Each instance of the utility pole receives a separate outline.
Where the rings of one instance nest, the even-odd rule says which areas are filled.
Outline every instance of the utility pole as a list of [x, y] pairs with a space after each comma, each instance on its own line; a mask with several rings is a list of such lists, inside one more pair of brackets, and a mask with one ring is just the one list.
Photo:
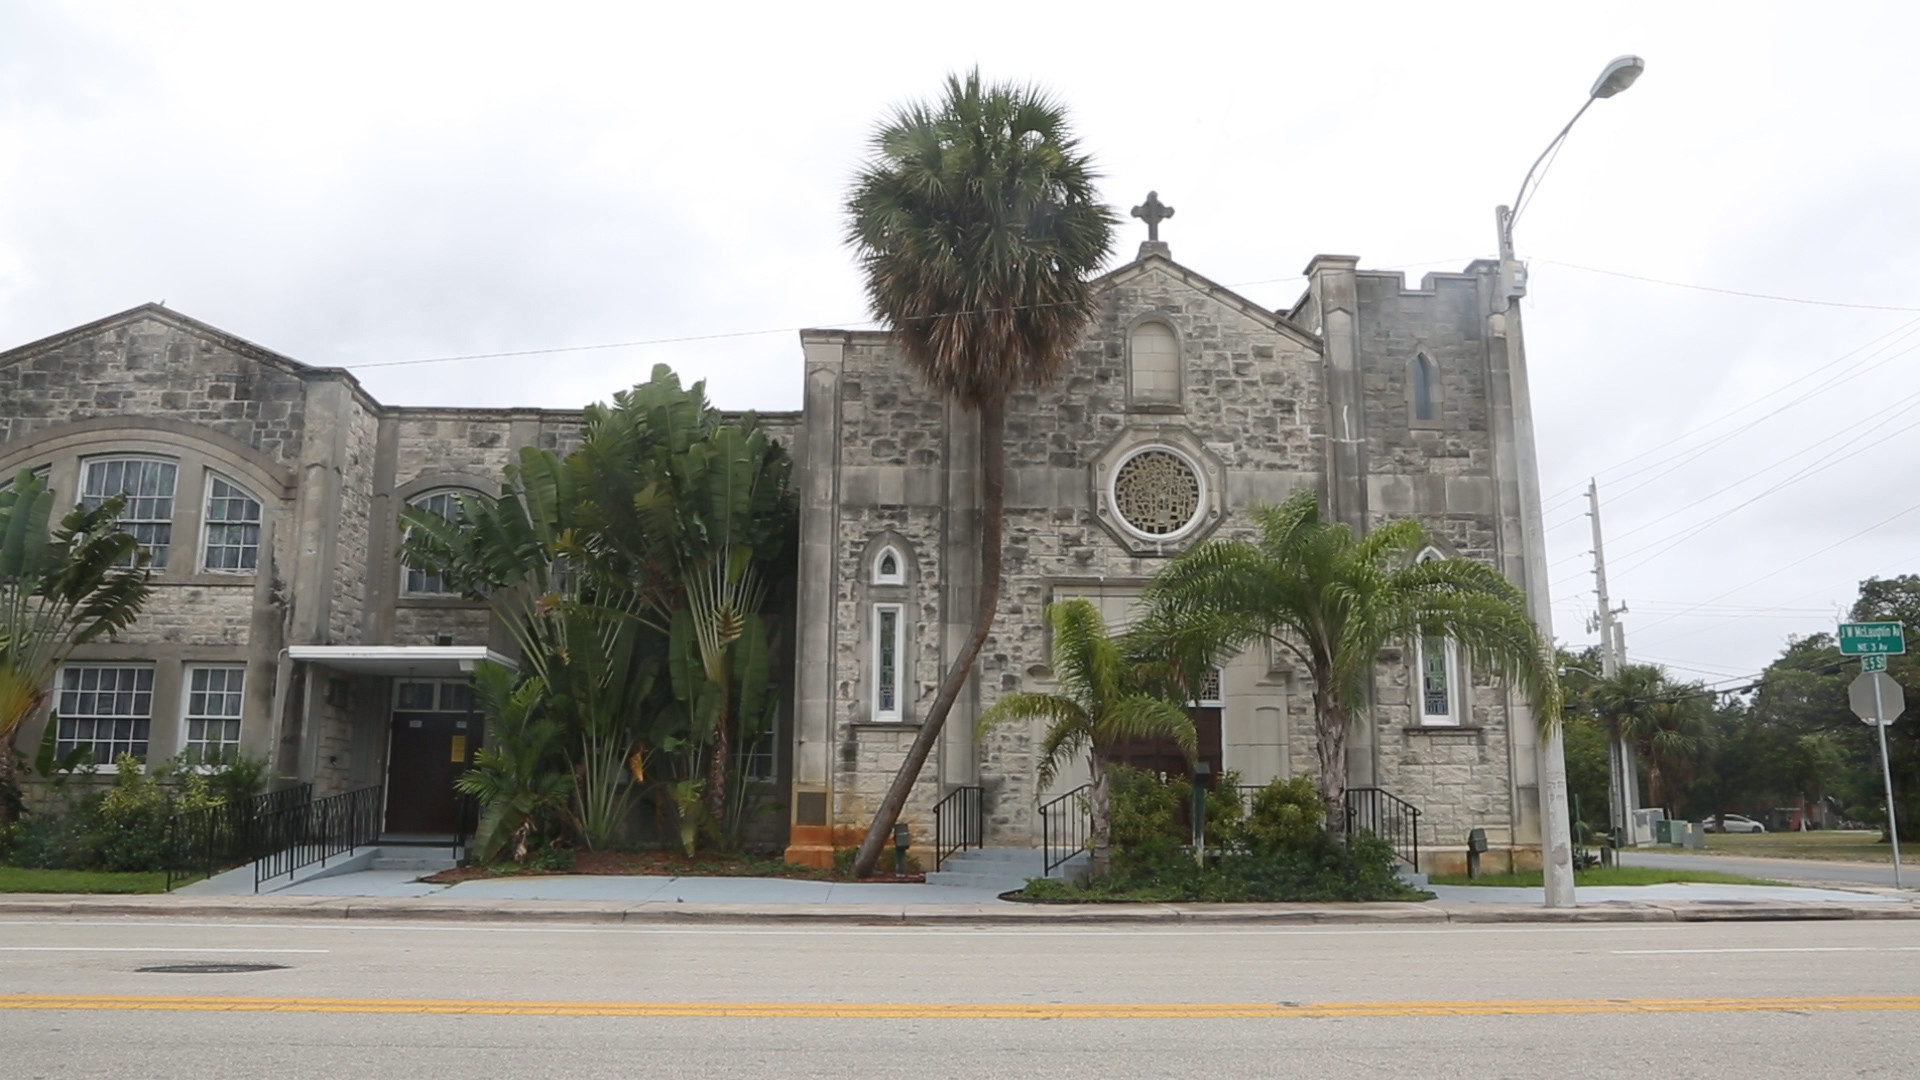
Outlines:
[[[1593, 548], [1595, 584], [1598, 612], [1589, 629], [1599, 632], [1603, 678], [1613, 679], [1625, 663], [1624, 631], [1615, 618], [1628, 610], [1625, 606], [1613, 608], [1608, 589], [1605, 567], [1603, 533], [1596, 479], [1590, 479], [1589, 498]], [[1609, 737], [1609, 774], [1610, 822], [1618, 845], [1622, 836], [1628, 844], [1637, 841], [1632, 822], [1632, 812], [1638, 803], [1636, 766], [1631, 749], [1617, 733]]]

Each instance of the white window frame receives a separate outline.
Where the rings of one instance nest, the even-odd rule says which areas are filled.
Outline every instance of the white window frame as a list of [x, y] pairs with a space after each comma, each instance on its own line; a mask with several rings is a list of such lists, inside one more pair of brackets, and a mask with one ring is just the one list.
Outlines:
[[[172, 470], [172, 488], [165, 496], [127, 494], [127, 502], [119, 519], [121, 525], [165, 526], [167, 538], [164, 544], [156, 545], [144, 539], [140, 544], [150, 552], [152, 570], [164, 570], [168, 564], [174, 545], [172, 531], [178, 508], [180, 463], [178, 459], [160, 455], [131, 453], [127, 454], [107, 454], [82, 457], [79, 462], [80, 502], [94, 508], [108, 499], [125, 492], [96, 493], [90, 490], [90, 479], [96, 466], [104, 468], [118, 462], [123, 465], [130, 464], [151, 464]], [[168, 510], [165, 516], [132, 517], [126, 512], [137, 508], [136, 500], [165, 498]], [[125, 529], [138, 538], [140, 534]], [[131, 565], [131, 561], [119, 565]]]
[[[205, 475], [203, 491], [200, 548], [200, 567], [204, 572], [240, 576], [258, 573], [259, 551], [266, 506], [252, 491], [232, 478], [209, 469]], [[252, 543], [224, 544], [219, 547], [239, 549], [243, 563], [247, 549], [253, 549], [254, 566], [220, 567], [212, 566], [213, 530], [217, 527], [253, 525], [254, 531]], [[238, 498], [251, 502], [256, 513], [253, 521], [213, 520], [213, 506], [216, 483], [228, 485], [233, 494], [223, 497], [226, 501]]]
[[[1129, 449], [1115, 464], [1106, 479], [1104, 494], [1113, 519], [1128, 535], [1157, 544], [1176, 543], [1191, 535], [1207, 519], [1211, 496], [1206, 471], [1192, 454], [1181, 448], [1167, 443], [1147, 443]], [[1120, 510], [1117, 499], [1117, 481], [1124, 468], [1135, 459], [1151, 452], [1162, 452], [1170, 454], [1185, 464], [1195, 476], [1198, 496], [1194, 512], [1188, 520], [1177, 529], [1164, 534], [1146, 532], [1136, 527]]]
[[[417, 597], [458, 596], [458, 591], [447, 587], [440, 575], [408, 566], [403, 559], [401, 563], [401, 586], [404, 595]], [[448, 500], [449, 513], [440, 515], [447, 520], [455, 521], [460, 509], [459, 499], [463, 496], [473, 497], [473, 492], [458, 488], [437, 488], [409, 498], [406, 504], [412, 508], [431, 510], [427, 504], [443, 496]], [[415, 588], [416, 574], [420, 577], [421, 587]], [[435, 587], [425, 587], [430, 581]]]
[[[905, 676], [905, 662], [904, 605], [897, 603], [881, 603], [873, 605], [871, 666], [873, 688], [871, 698], [873, 720], [880, 722], [899, 722], [904, 718]], [[884, 689], [882, 660], [885, 614], [893, 614], [892, 644], [893, 648], [893, 708], [887, 709], [882, 707]]]
[[[242, 664], [193, 664], [187, 666], [183, 674], [180, 711], [180, 754], [192, 754], [198, 745], [204, 746], [210, 740], [191, 738], [192, 726], [196, 721], [205, 724], [235, 724], [237, 728], [234, 739], [230, 743], [224, 738], [217, 741], [218, 757], [203, 756], [193, 763], [197, 766], [210, 767], [237, 759], [245, 732], [244, 707], [246, 683], [246, 667]], [[230, 696], [237, 698], [240, 711], [231, 714], [225, 713], [195, 712], [192, 707], [194, 694], [210, 696], [216, 693], [224, 698]], [[194, 689], [198, 674], [220, 672], [227, 676], [220, 691]], [[240, 679], [236, 688], [230, 681], [235, 675]]]
[[[1203, 683], [1201, 696], [1194, 702], [1194, 707], [1207, 708], [1224, 708], [1225, 669], [1221, 666], [1214, 666], [1210, 671], [1211, 688]], [[1214, 692], [1209, 696], [1206, 692], [1209, 688]]]
[[[1456, 641], [1450, 637], [1444, 637], [1443, 674], [1447, 681], [1448, 711], [1444, 713], [1427, 712], [1426, 693], [1427, 635], [1416, 634], [1412, 651], [1414, 663], [1411, 672], [1411, 697], [1415, 720], [1419, 726], [1461, 726], [1465, 715], [1465, 689]], [[1435, 548], [1426, 548], [1416, 559], [1420, 564], [1445, 557]]]
[[[904, 585], [906, 581], [905, 559], [897, 547], [890, 544], [882, 547], [873, 560], [871, 572], [871, 583], [875, 585]], [[890, 573], [884, 570], [885, 561], [890, 555], [894, 560], [894, 570]]]
[[[124, 720], [136, 726], [145, 723], [145, 737], [110, 738], [106, 740], [109, 746], [122, 741], [129, 745], [145, 744], [145, 752], [134, 755], [145, 763], [151, 752], [154, 690], [157, 674], [154, 663], [107, 662], [66, 663], [59, 670], [51, 696], [52, 711], [49, 722], [63, 725], [69, 722], [116, 723]], [[82, 715], [74, 711], [61, 709], [67, 694], [93, 692], [67, 686], [68, 672], [84, 672], [90, 670], [135, 673], [135, 688], [123, 692], [116, 686], [112, 694], [126, 693], [138, 698], [143, 693], [148, 701], [144, 715], [137, 713], [94, 712]], [[97, 726], [94, 739], [64, 739], [62, 731], [55, 729], [56, 752], [63, 757], [82, 744], [98, 746]], [[118, 753], [108, 753], [104, 759], [96, 752], [91, 765], [101, 772], [118, 772]], [[138, 689], [138, 675], [142, 671], [148, 676], [145, 690]]]

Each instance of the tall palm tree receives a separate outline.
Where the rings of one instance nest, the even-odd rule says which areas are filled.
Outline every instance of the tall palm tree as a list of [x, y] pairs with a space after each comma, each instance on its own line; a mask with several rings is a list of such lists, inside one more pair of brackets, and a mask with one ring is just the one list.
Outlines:
[[1096, 197], [1092, 164], [1070, 131], [1063, 106], [1036, 88], [984, 84], [977, 71], [949, 78], [940, 102], [904, 106], [875, 130], [870, 160], [860, 169], [848, 198], [848, 238], [865, 275], [869, 307], [892, 331], [903, 357], [932, 387], [980, 416], [981, 515], [978, 544], [981, 562], [973, 631], [952, 662], [902, 766], [881, 803], [853, 867], [859, 876], [870, 874], [991, 629], [1000, 594], [1004, 505], [1004, 419], [1008, 395], [1054, 382], [1096, 307], [1090, 277], [1110, 253], [1115, 216]]
[[1461, 558], [1417, 559], [1430, 542], [1426, 529], [1412, 520], [1394, 521], [1357, 538], [1347, 524], [1322, 521], [1316, 493], [1310, 490], [1254, 512], [1261, 532], [1257, 540], [1223, 539], [1208, 542], [1174, 559], [1157, 575], [1147, 591], [1148, 624], [1184, 629], [1187, 654], [1222, 653], [1269, 641], [1296, 659], [1312, 678], [1320, 793], [1335, 826], [1344, 821], [1347, 733], [1366, 708], [1370, 678], [1378, 654], [1389, 645], [1431, 635], [1448, 636], [1479, 668], [1507, 679], [1531, 697], [1542, 724], [1558, 723], [1560, 699], [1553, 652], [1530, 618], [1523, 593], [1491, 566]]
[[1146, 689], [1160, 682], [1153, 671], [1128, 660], [1119, 642], [1110, 637], [1097, 610], [1088, 600], [1076, 598], [1051, 604], [1046, 612], [1053, 628], [1052, 665], [1059, 693], [1016, 693], [1002, 697], [981, 716], [981, 729], [1009, 720], [1045, 720], [1050, 724], [1041, 742], [1040, 784], [1050, 784], [1060, 767], [1075, 755], [1085, 752], [1091, 773], [1091, 873], [1096, 878], [1109, 873], [1112, 819], [1108, 764], [1116, 747], [1139, 740], [1172, 739], [1191, 760], [1198, 748], [1194, 723], [1181, 706]]
[[0, 495], [0, 821], [11, 820], [16, 789], [14, 740], [22, 722], [46, 707], [55, 673], [78, 646], [112, 634], [132, 624], [150, 594], [147, 552], [116, 524], [124, 501], [116, 496], [93, 508], [77, 506], [49, 529], [56, 497], [30, 470], [22, 470]]
[[1686, 781], [1713, 729], [1710, 700], [1698, 685], [1674, 682], [1658, 665], [1628, 664], [1619, 669], [1613, 677], [1597, 681], [1588, 695], [1591, 706], [1613, 737], [1631, 746], [1646, 765], [1648, 776], [1647, 801], [1654, 806], [1668, 808], [1674, 787]]

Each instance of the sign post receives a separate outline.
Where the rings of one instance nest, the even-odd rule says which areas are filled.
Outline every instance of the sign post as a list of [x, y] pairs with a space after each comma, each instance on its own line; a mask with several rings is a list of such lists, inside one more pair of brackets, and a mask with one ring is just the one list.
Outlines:
[[1857, 716], [1875, 727], [1883, 769], [1889, 837], [1891, 842], [1894, 887], [1901, 888], [1901, 868], [1897, 819], [1886, 738], [1886, 727], [1901, 715], [1905, 707], [1904, 691], [1885, 670], [1885, 656], [1905, 654], [1903, 624], [1894, 622], [1840, 624], [1838, 637], [1842, 654], [1862, 656], [1862, 671], [1849, 686], [1850, 706]]

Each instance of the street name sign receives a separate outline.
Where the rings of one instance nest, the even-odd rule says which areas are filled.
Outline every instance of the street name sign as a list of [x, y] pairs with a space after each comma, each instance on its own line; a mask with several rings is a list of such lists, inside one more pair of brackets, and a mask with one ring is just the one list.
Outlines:
[[1871, 654], [1860, 656], [1860, 665], [1862, 673], [1883, 672], [1887, 671], [1888, 657], [1884, 654]]
[[1860, 673], [1849, 685], [1849, 700], [1852, 711], [1866, 723], [1885, 725], [1893, 723], [1905, 709], [1904, 689], [1885, 671]]
[[1900, 622], [1865, 622], [1861, 623], [1844, 623], [1839, 625], [1838, 641], [1842, 655], [1901, 655], [1905, 654], [1903, 627]]

